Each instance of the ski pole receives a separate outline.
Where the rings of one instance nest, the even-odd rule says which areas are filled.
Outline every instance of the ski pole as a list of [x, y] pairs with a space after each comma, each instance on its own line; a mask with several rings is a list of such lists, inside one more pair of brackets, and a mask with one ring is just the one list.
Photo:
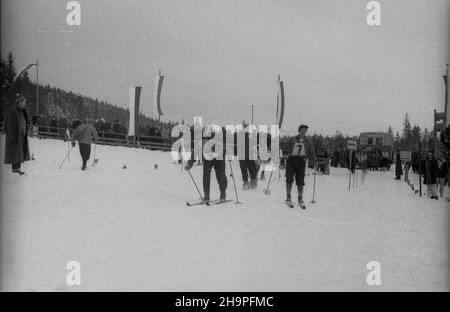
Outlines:
[[229, 160], [231, 172], [231, 176], [233, 180], [234, 188], [235, 190], [236, 200], [235, 204], [241, 204], [241, 202], [239, 202], [238, 197], [237, 190], [234, 177], [232, 166], [232, 164], [231, 160]]
[[72, 147], [69, 151], [64, 159], [59, 166], [58, 169], [61, 169], [62, 166], [66, 160], [69, 156], [70, 152], [72, 151], [74, 147], [72, 145]]
[[427, 158], [426, 161], [426, 166], [427, 182], [427, 197], [430, 197], [430, 189], [431, 181], [429, 165]]
[[93, 166], [98, 163], [98, 159], [95, 158], [96, 154], [96, 143], [94, 143], [94, 154], [92, 166]]
[[355, 170], [352, 174], [353, 178], [353, 183], [352, 188], [355, 188], [355, 181], [356, 173], [355, 175], [356, 170], [355, 168]]
[[273, 168], [272, 168], [268, 183], [266, 188], [263, 193], [266, 195], [270, 195], [269, 187], [270, 185], [273, 173]]
[[311, 202], [312, 203], [316, 203], [315, 198], [315, 193], [316, 177], [316, 166], [314, 166], [314, 175], [313, 190], [313, 198]]
[[202, 201], [205, 201], [204, 198], [201, 193], [192, 175], [190, 171], [190, 169], [187, 170], [197, 190], [200, 196]]

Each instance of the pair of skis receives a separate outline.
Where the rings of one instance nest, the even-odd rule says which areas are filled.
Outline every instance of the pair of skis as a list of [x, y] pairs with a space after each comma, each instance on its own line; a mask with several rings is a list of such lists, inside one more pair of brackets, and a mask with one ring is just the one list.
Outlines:
[[[190, 203], [192, 202], [186, 202], [187, 207], [188, 206], [193, 206], [205, 204], [208, 206], [214, 205], [221, 204], [233, 201], [234, 200], [216, 200], [210, 201], [205, 200], [200, 191], [190, 171], [190, 168], [186, 168], [192, 181], [195, 186], [198, 193], [200, 196], [201, 200], [202, 201]], [[241, 202], [239, 202], [238, 197], [234, 176], [231, 164], [231, 159], [230, 161], [231, 175], [233, 179], [234, 188], [235, 190], [236, 200], [235, 204], [241, 204]]]
[[[288, 207], [293, 209], [294, 208], [294, 204], [290, 201], [285, 201], [285, 203]], [[306, 209], [306, 207], [304, 203], [298, 203], [299, 207], [303, 209]]]
[[227, 199], [229, 200], [220, 200], [206, 201], [202, 200], [197, 202], [186, 202], [186, 205], [189, 206], [194, 206], [206, 204], [208, 206], [222, 204], [227, 203], [233, 201], [232, 199]]

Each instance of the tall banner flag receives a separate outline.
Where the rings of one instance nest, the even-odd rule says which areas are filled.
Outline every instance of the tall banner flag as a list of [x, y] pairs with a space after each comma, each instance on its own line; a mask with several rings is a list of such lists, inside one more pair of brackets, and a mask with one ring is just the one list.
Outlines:
[[137, 86], [131, 86], [133, 87], [129, 87], [129, 107], [130, 115], [129, 119], [128, 136], [138, 136], [139, 134], [139, 128], [137, 123], [138, 119], [139, 111], [139, 105], [141, 89], [143, 87]]
[[161, 75], [161, 71], [159, 71], [159, 73], [157, 77], [155, 78], [154, 97], [154, 105], [155, 113], [159, 114], [157, 115], [159, 116], [163, 115], [161, 108], [161, 91], [164, 78], [165, 77]]
[[280, 76], [278, 76], [277, 87], [277, 101], [276, 116], [276, 120], [275, 122], [279, 127], [281, 130], [284, 114], [284, 86], [283, 81], [280, 80]]
[[448, 107], [449, 103], [448, 105], [448, 64], [446, 65], [447, 67], [446, 74], [447, 75], [443, 76], [445, 84], [445, 115], [446, 119], [445, 120], [445, 124], [447, 127], [450, 123], [450, 111]]

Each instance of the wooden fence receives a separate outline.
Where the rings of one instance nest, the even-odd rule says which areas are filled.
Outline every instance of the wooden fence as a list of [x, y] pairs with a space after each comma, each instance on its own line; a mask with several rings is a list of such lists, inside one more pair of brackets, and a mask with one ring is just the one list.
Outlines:
[[[160, 136], [140, 136], [130, 137], [126, 134], [110, 132], [111, 131], [98, 131], [99, 139], [96, 143], [103, 145], [120, 146], [142, 148], [154, 150], [170, 151], [172, 145], [176, 138], [164, 138]], [[48, 138], [62, 140], [66, 140], [66, 128], [53, 127], [47, 126], [29, 126], [29, 134], [31, 137]], [[3, 132], [3, 122], [0, 122], [0, 128]], [[71, 135], [74, 130], [69, 130]]]

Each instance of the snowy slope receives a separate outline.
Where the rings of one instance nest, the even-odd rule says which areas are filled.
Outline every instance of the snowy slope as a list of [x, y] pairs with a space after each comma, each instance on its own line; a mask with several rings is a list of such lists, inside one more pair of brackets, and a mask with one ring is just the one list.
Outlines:
[[[31, 139], [30, 148], [36, 159], [24, 164], [25, 176], [12, 175], [9, 166], [3, 164], [4, 136], [1, 137], [2, 277], [4, 290], [45, 291], [266, 291], [437, 291], [448, 290], [447, 228], [449, 204], [443, 200], [431, 200], [413, 193], [405, 182], [393, 180], [393, 172], [369, 172], [364, 184], [348, 192], [348, 176], [345, 169], [331, 168], [331, 176], [317, 176], [316, 204], [311, 204], [313, 175], [306, 176], [305, 200], [308, 206], [307, 210], [289, 209], [283, 204], [285, 195], [283, 176], [279, 182], [276, 172], [269, 197], [262, 193], [266, 181], [259, 181], [258, 190], [243, 192], [238, 162], [233, 164], [241, 204], [186, 207], [186, 200], [197, 200], [198, 196], [188, 174], [175, 164], [168, 153], [121, 147], [97, 146], [98, 165], [91, 167], [92, 157], [87, 171], [81, 171], [78, 145], [70, 155], [70, 161], [59, 170], [57, 166], [67, 152], [67, 144], [62, 141]], [[81, 286], [67, 286], [66, 281], [66, 264], [73, 259], [81, 264]], [[366, 264], [374, 260], [381, 264], [381, 286], [368, 286]], [[201, 188], [201, 167], [193, 167], [192, 172]], [[218, 187], [213, 172], [211, 197], [218, 197]], [[232, 179], [228, 176], [227, 197], [234, 198]]]

